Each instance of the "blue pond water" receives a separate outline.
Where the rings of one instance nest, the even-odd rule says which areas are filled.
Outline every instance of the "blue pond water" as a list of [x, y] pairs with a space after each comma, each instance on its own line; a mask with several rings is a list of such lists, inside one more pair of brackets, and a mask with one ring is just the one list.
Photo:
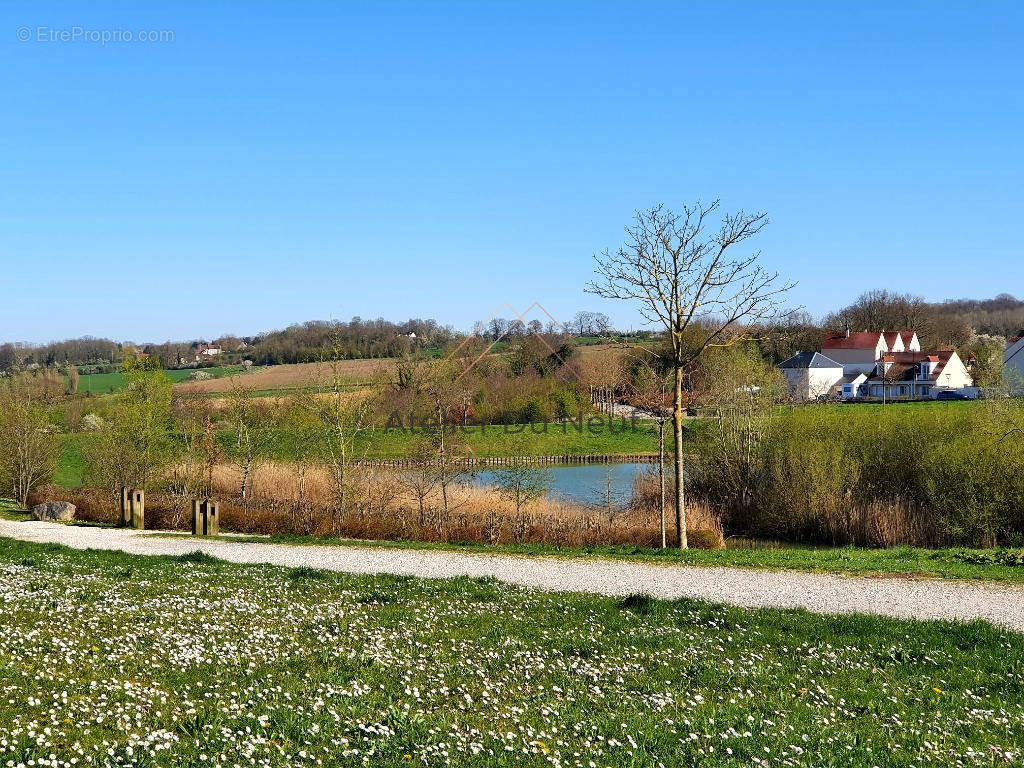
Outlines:
[[[653, 471], [656, 465], [641, 463], [623, 463], [619, 464], [559, 465], [543, 467], [549, 472], [551, 479], [549, 497], [584, 503], [604, 503], [607, 497], [610, 476], [611, 490], [614, 498], [624, 501], [628, 500], [633, 480], [637, 475], [646, 471]], [[496, 471], [483, 471], [474, 475], [474, 483], [481, 486], [493, 486], [496, 482]]]

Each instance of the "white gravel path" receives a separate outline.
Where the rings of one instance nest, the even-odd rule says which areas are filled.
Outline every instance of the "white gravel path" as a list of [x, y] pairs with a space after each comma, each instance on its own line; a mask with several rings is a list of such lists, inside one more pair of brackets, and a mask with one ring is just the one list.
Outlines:
[[508, 583], [547, 590], [596, 593], [613, 596], [642, 593], [661, 598], [690, 597], [746, 607], [802, 608], [822, 614], [863, 613], [914, 619], [983, 620], [1024, 633], [1024, 587], [977, 582], [933, 579], [856, 577], [801, 572], [667, 565], [608, 559], [541, 557], [379, 547], [300, 545], [203, 540], [186, 536], [170, 537], [125, 529], [83, 527], [44, 522], [17, 522], [0, 520], [0, 536], [34, 542], [60, 544], [79, 549], [116, 550], [139, 555], [177, 555], [199, 550], [231, 562], [314, 568], [358, 574], [384, 573], [428, 578], [491, 577]]

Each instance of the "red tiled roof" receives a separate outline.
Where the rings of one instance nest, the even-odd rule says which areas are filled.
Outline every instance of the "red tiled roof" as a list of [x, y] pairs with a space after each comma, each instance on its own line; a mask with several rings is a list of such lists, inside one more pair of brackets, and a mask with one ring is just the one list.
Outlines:
[[830, 334], [826, 336], [823, 345], [823, 349], [875, 349], [881, 334], [877, 332], [860, 332], [856, 333], [851, 333], [848, 337], [845, 333], [839, 334]]
[[916, 333], [914, 330], [910, 330], [908, 331], [900, 331], [899, 333], [903, 341], [905, 347], [909, 347], [911, 344]]
[[892, 349], [895, 344], [896, 340], [901, 337], [901, 332], [885, 332], [883, 335], [885, 339], [887, 345], [889, 349]]

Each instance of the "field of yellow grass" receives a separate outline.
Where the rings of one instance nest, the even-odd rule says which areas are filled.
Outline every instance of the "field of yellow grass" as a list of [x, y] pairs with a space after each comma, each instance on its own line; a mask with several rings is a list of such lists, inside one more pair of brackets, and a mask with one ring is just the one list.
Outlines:
[[239, 385], [256, 390], [283, 390], [305, 388], [330, 384], [334, 378], [336, 365], [337, 373], [346, 384], [356, 385], [373, 381], [377, 376], [386, 375], [392, 371], [396, 361], [392, 359], [376, 359], [372, 360], [344, 360], [336, 364], [324, 363], [305, 363], [258, 367], [230, 376], [202, 381], [186, 381], [173, 385], [176, 394], [209, 394], [226, 392]]

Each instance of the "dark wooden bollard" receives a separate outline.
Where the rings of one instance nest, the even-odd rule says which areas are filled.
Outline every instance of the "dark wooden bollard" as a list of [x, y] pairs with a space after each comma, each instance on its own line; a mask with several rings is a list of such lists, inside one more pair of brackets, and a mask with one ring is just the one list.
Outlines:
[[192, 502], [192, 535], [199, 536], [219, 536], [219, 504], [212, 499], [194, 500]]

